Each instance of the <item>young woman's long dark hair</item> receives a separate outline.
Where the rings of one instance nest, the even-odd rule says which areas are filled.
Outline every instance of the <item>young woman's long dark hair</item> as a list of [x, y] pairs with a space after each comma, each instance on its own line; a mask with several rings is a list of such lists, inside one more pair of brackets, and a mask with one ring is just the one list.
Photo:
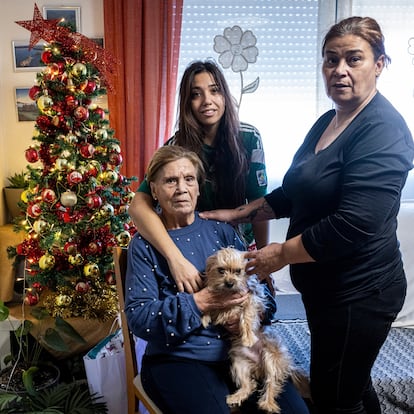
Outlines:
[[[202, 127], [193, 114], [191, 106], [192, 96], [192, 86], [195, 75], [204, 72], [210, 73], [214, 79], [220, 92], [224, 96], [225, 110], [220, 122], [215, 141], [216, 157], [214, 161], [214, 173], [217, 186], [216, 193], [216, 208], [235, 208], [245, 202], [246, 178], [248, 167], [246, 151], [240, 135], [240, 124], [236, 107], [227, 83], [222, 72], [214, 61], [207, 60], [205, 61], [195, 61], [188, 66], [183, 75], [180, 86], [179, 97], [179, 103], [178, 130], [175, 136], [177, 144], [192, 150], [202, 157], [202, 151], [204, 132]], [[206, 160], [202, 160], [206, 165]]]

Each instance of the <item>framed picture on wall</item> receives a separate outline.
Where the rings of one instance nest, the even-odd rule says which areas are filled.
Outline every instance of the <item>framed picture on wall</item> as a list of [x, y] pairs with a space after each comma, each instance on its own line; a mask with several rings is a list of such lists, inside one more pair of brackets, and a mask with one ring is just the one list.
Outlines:
[[12, 41], [13, 61], [15, 71], [41, 71], [45, 64], [41, 60], [41, 55], [44, 49], [44, 42], [40, 42], [33, 47], [33, 48], [29, 50], [29, 42], [19, 41]]
[[17, 113], [17, 117], [19, 122], [26, 121], [35, 121], [39, 115], [39, 111], [35, 101], [34, 101], [29, 97], [29, 93], [30, 87], [20, 87], [15, 89], [15, 98]]
[[80, 6], [62, 6], [58, 7], [54, 6], [43, 6], [43, 17], [48, 20], [60, 19], [62, 24], [68, 27], [72, 30], [76, 32], [81, 32]]
[[96, 43], [101, 47], [103, 48], [104, 46], [104, 38], [102, 37], [97, 37], [95, 38], [89, 38], [92, 40]]

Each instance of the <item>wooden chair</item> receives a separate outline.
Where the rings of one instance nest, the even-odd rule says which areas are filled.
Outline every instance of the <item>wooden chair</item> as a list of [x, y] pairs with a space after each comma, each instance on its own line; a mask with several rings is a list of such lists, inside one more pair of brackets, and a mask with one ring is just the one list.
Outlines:
[[119, 301], [121, 325], [124, 341], [126, 369], [128, 408], [128, 414], [136, 414], [139, 407], [138, 403], [141, 402], [150, 414], [163, 414], [160, 410], [145, 392], [142, 385], [140, 376], [138, 372], [135, 348], [135, 342], [132, 334], [129, 329], [124, 311], [125, 280], [127, 263], [127, 249], [119, 247], [115, 247], [113, 255], [116, 280], [116, 284]]

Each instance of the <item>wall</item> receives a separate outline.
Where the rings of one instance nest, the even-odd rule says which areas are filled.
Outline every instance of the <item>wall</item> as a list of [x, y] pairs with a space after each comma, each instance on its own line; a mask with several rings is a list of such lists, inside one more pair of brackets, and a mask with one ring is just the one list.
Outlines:
[[[18, 123], [15, 102], [15, 87], [27, 88], [35, 84], [36, 72], [29, 71], [19, 72], [14, 71], [12, 41], [23, 41], [29, 43], [31, 33], [14, 22], [21, 20], [32, 20], [35, 1], [21, 0], [1, 0], [0, 27], [0, 99], [0, 189], [7, 184], [6, 177], [17, 171], [23, 170], [27, 164], [24, 154], [26, 148], [30, 145], [34, 129], [34, 123], [29, 121]], [[103, 37], [104, 32], [103, 17], [103, 0], [78, 0], [74, 2], [65, 3], [60, 0], [38, 0], [36, 3], [40, 11], [43, 12], [43, 6], [80, 6], [81, 33], [89, 37]], [[0, 205], [0, 225], [5, 224], [6, 220], [5, 202], [2, 194]]]

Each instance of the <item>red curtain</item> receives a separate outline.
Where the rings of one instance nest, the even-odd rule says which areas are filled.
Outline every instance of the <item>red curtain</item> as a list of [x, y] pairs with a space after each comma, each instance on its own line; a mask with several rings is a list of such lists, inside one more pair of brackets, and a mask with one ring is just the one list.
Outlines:
[[168, 139], [172, 131], [174, 115], [182, 15], [183, 0], [104, 0], [105, 48], [112, 53], [119, 61], [113, 87], [113, 92], [108, 91], [108, 98], [110, 127], [115, 130], [115, 136], [120, 142], [124, 161], [121, 171], [128, 176], [135, 175], [141, 180], [153, 152]]

